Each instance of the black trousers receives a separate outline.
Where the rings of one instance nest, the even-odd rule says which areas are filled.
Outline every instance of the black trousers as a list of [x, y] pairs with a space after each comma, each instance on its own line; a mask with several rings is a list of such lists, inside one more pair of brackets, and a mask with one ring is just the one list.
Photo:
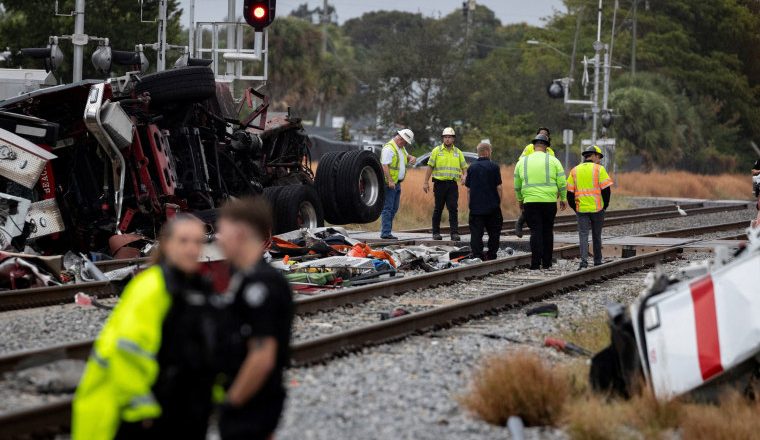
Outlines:
[[527, 222], [531, 232], [530, 245], [532, 257], [531, 262], [531, 269], [537, 269], [542, 266], [545, 268], [550, 268], [552, 263], [553, 243], [553, 228], [555, 219], [557, 212], [557, 206], [556, 202], [549, 202], [545, 203], [524, 203], [524, 210]]
[[277, 427], [284, 405], [284, 400], [281, 398], [270, 400], [266, 406], [252, 406], [248, 405], [243, 407], [237, 408], [226, 406], [222, 407], [219, 420], [219, 429], [221, 440], [270, 440]]
[[433, 179], [433, 190], [435, 203], [432, 220], [432, 228], [433, 234], [440, 234], [440, 225], [443, 209], [445, 204], [448, 210], [449, 215], [450, 229], [450, 234], [458, 234], [458, 196], [459, 198], [458, 182], [453, 180], [447, 181], [437, 180]]
[[[499, 246], [500, 236], [503, 220], [501, 210], [498, 208], [486, 215], [470, 214], [469, 218], [470, 232], [471, 236], [470, 245], [473, 255], [473, 257], [485, 260], [491, 260], [496, 259]], [[485, 230], [488, 234], [488, 252], [484, 255], [483, 242], [483, 235]]]

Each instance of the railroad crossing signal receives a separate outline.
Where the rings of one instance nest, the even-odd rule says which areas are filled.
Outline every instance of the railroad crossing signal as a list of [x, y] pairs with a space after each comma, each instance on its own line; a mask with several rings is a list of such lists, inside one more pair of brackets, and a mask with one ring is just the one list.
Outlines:
[[276, 0], [245, 0], [244, 3], [243, 15], [247, 23], [253, 27], [256, 31], [260, 31], [272, 23], [275, 17], [275, 12]]

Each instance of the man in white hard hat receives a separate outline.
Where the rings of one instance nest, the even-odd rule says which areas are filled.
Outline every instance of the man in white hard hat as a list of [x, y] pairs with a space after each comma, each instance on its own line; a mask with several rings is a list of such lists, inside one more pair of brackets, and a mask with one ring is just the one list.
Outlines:
[[443, 209], [445, 204], [449, 212], [450, 232], [451, 240], [456, 241], [461, 240], [458, 231], [458, 199], [459, 195], [458, 186], [459, 182], [464, 182], [466, 175], [467, 163], [463, 153], [454, 144], [456, 135], [454, 129], [446, 126], [442, 133], [442, 144], [434, 148], [430, 155], [423, 189], [425, 193], [429, 192], [429, 181], [432, 175], [435, 205], [432, 218], [432, 231], [434, 240], [441, 240], [440, 223]]
[[407, 153], [406, 146], [412, 144], [414, 140], [414, 133], [409, 129], [402, 129], [387, 143], [383, 147], [381, 155], [381, 163], [383, 168], [385, 179], [385, 198], [384, 205], [381, 215], [381, 239], [397, 239], [392, 234], [392, 224], [399, 207], [401, 188], [401, 183], [404, 179], [406, 174], [406, 165], [412, 165], [417, 162], [415, 157]]

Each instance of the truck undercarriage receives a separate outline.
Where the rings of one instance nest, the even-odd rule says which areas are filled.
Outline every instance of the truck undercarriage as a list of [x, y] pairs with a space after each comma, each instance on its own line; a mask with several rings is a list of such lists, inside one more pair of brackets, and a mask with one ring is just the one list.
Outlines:
[[191, 211], [211, 225], [217, 208], [230, 197], [264, 194], [274, 206], [275, 233], [306, 227], [322, 226], [326, 217], [331, 223], [370, 222], [377, 218], [383, 203], [382, 172], [377, 158], [366, 150], [327, 155], [315, 179], [310, 158], [310, 142], [299, 119], [287, 115], [268, 118], [269, 98], [252, 89], [247, 89], [239, 106], [234, 103], [227, 83], [217, 83], [210, 68], [192, 65], [143, 76], [132, 74], [104, 81], [90, 80], [38, 90], [0, 103], [0, 183], [0, 223], [3, 248], [21, 250], [28, 246], [42, 254], [95, 251], [128, 257], [139, 252], [146, 240], [156, 236], [163, 222], [179, 211]]

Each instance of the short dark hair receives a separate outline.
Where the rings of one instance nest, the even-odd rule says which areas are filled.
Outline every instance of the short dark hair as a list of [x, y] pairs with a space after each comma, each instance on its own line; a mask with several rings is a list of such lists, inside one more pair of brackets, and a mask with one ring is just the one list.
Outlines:
[[262, 196], [249, 196], [241, 198], [229, 200], [222, 207], [219, 214], [219, 218], [241, 223], [252, 229], [261, 239], [265, 240], [269, 239], [272, 233], [273, 222], [272, 217], [272, 208], [267, 200]]
[[539, 127], [536, 133], [536, 134], [540, 134], [541, 131], [546, 131], [549, 136], [551, 135], [550, 130], [546, 127]]

